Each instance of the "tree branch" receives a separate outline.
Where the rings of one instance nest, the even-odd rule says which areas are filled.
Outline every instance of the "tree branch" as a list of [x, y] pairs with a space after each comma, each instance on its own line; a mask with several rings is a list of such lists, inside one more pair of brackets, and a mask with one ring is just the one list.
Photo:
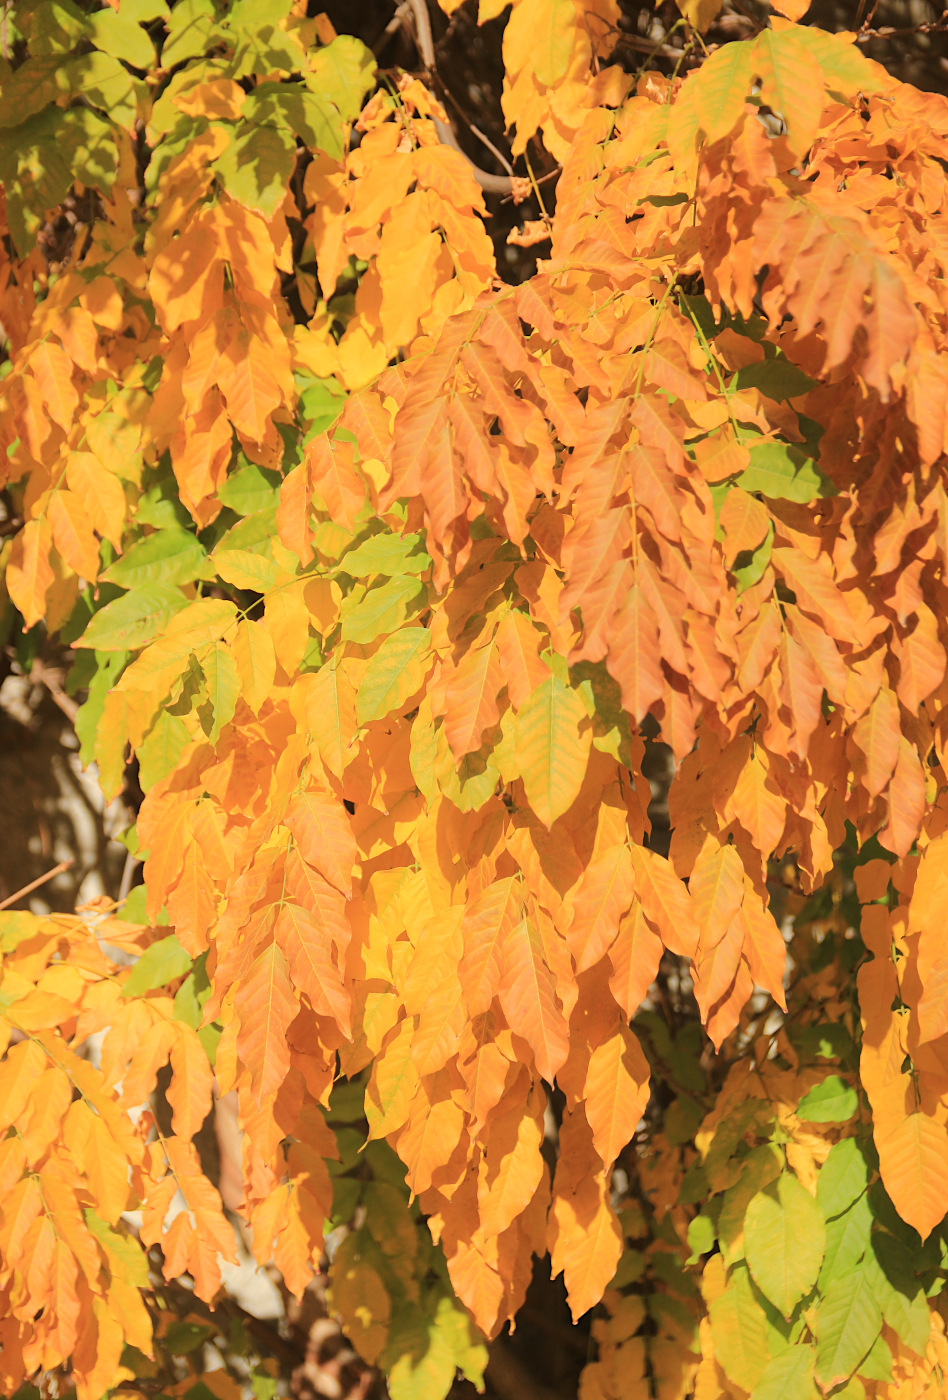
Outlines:
[[[452, 127], [435, 118], [434, 122], [440, 140], [461, 154], [471, 167], [475, 179], [480, 187], [487, 193], [507, 195], [512, 192], [512, 180], [516, 178], [509, 175], [496, 175], [479, 168], [461, 147]], [[436, 75], [434, 42], [426, 0], [407, 0], [408, 11], [411, 15], [417, 48], [427, 74]]]

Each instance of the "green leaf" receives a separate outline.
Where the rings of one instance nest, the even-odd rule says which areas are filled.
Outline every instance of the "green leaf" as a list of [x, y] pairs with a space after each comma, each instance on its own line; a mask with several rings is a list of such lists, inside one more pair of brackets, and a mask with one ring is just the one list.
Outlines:
[[865, 1379], [881, 1381], [888, 1384], [892, 1378], [892, 1353], [884, 1337], [880, 1335], [876, 1340], [869, 1352], [860, 1364], [860, 1375]]
[[151, 729], [136, 752], [139, 764], [140, 783], [143, 791], [147, 792], [159, 781], [173, 771], [184, 749], [191, 740], [192, 736], [183, 720], [162, 707]]
[[[131, 923], [140, 924], [145, 924], [149, 922], [147, 914], [147, 886], [143, 883], [133, 887], [122, 907], [122, 918]], [[169, 924], [169, 917], [166, 909], [163, 905], [157, 920], [157, 926], [164, 927]]]
[[308, 55], [308, 72], [304, 73], [304, 80], [311, 89], [333, 104], [344, 122], [354, 121], [361, 109], [364, 97], [374, 87], [376, 67], [375, 56], [362, 41], [348, 34], [340, 34], [327, 45]]
[[243, 118], [260, 126], [268, 126], [288, 131], [301, 138], [307, 148], [324, 151], [338, 160], [343, 151], [340, 117], [335, 108], [321, 96], [298, 85], [266, 83], [248, 95], [240, 113]]
[[817, 1200], [827, 1221], [845, 1212], [866, 1189], [868, 1182], [868, 1172], [865, 1158], [856, 1139], [848, 1138], [835, 1144], [831, 1149], [821, 1169], [817, 1184]]
[[814, 1379], [815, 1351], [811, 1346], [792, 1346], [770, 1360], [765, 1367], [756, 1386], [753, 1390], [751, 1400], [816, 1400], [819, 1395]]
[[275, 562], [262, 551], [244, 550], [218, 547], [211, 556], [211, 562], [220, 578], [234, 587], [264, 594], [274, 587], [279, 573]]
[[762, 1292], [785, 1317], [789, 1317], [797, 1303], [811, 1290], [817, 1279], [825, 1248], [825, 1226], [822, 1214], [814, 1199], [792, 1174], [785, 1173], [751, 1200], [744, 1219], [745, 1253], [752, 1276]]
[[226, 529], [217, 542], [214, 557], [224, 551], [247, 550], [261, 554], [272, 560], [272, 540], [277, 535], [276, 522], [276, 505], [259, 510], [236, 522], [230, 529]]
[[153, 584], [178, 585], [190, 582], [205, 576], [206, 552], [193, 533], [175, 527], [156, 532], [133, 545], [101, 575], [101, 579], [127, 589], [138, 588]]
[[805, 504], [821, 496], [833, 494], [833, 487], [820, 473], [813, 460], [797, 447], [778, 441], [746, 444], [749, 448], [751, 459], [750, 465], [737, 479], [739, 486], [750, 492], [758, 492], [767, 497], [786, 499]]
[[438, 751], [434, 769], [435, 778], [444, 796], [463, 812], [477, 810], [485, 804], [496, 790], [501, 778], [501, 773], [491, 760], [491, 756], [482, 751], [467, 754], [457, 763], [444, 735], [443, 727], [437, 734]]
[[83, 96], [86, 101], [108, 115], [109, 119], [124, 127], [130, 127], [136, 118], [138, 106], [135, 83], [128, 71], [118, 59], [106, 53], [93, 51], [69, 58], [62, 66], [59, 81], [67, 86], [71, 93]]
[[297, 382], [302, 386], [299, 398], [299, 411], [301, 420], [307, 429], [304, 439], [304, 445], [333, 425], [339, 416], [346, 398], [345, 392], [334, 378], [313, 380], [297, 374]]
[[112, 652], [95, 653], [96, 669], [89, 683], [86, 702], [79, 708], [75, 722], [75, 730], [80, 742], [80, 759], [85, 767], [93, 760], [96, 734], [104, 709], [106, 695], [119, 676], [128, 658], [126, 651]]
[[787, 1027], [792, 1042], [805, 1056], [826, 1059], [835, 1059], [844, 1058], [853, 1048], [851, 1036], [844, 1025], [831, 1023], [804, 1027]]
[[412, 534], [403, 536], [384, 532], [370, 537], [343, 555], [338, 567], [340, 571], [358, 579], [379, 575], [390, 577], [398, 575], [414, 575], [426, 572], [432, 562], [422, 547], [420, 535]]
[[425, 1318], [416, 1307], [400, 1310], [392, 1319], [384, 1359], [394, 1358], [387, 1370], [386, 1380], [391, 1400], [443, 1400], [454, 1382], [456, 1367], [455, 1353], [450, 1332], [438, 1323], [443, 1308], [451, 1308], [450, 1299], [441, 1298], [435, 1318]]
[[112, 126], [89, 107], [73, 107], [63, 111], [56, 107], [48, 107], [13, 129], [0, 145], [0, 184], [4, 186], [9, 227], [19, 253], [24, 257], [34, 242], [47, 210], [59, 205], [77, 179], [109, 196], [116, 168], [118, 154]]
[[140, 996], [148, 991], [162, 986], [190, 971], [192, 966], [192, 960], [173, 933], [149, 946], [134, 966], [122, 989], [122, 997]]
[[196, 709], [202, 728], [211, 744], [216, 745], [223, 727], [233, 718], [240, 693], [240, 683], [235, 660], [230, 648], [220, 645], [216, 645], [202, 657], [200, 664], [205, 679], [207, 700]]
[[218, 22], [218, 12], [212, 0], [177, 0], [171, 11], [170, 18], [167, 23], [167, 35], [161, 53], [161, 66], [167, 70], [190, 58], [203, 57], [206, 52], [226, 38]]
[[241, 204], [269, 218], [284, 198], [296, 158], [296, 142], [290, 132], [271, 126], [261, 126], [242, 129], [221, 123], [229, 128], [231, 139], [224, 151], [212, 164], [212, 168], [229, 194]]
[[238, 79], [254, 73], [267, 77], [276, 70], [292, 73], [300, 72], [305, 68], [306, 56], [297, 36], [279, 28], [280, 21], [286, 18], [290, 8], [290, 0], [235, 0], [225, 22], [234, 42], [235, 56], [230, 75]]
[[780, 1176], [784, 1166], [783, 1154], [774, 1144], [766, 1143], [754, 1149], [740, 1160], [738, 1179], [724, 1194], [718, 1222], [718, 1232], [725, 1261], [729, 1266], [744, 1256], [744, 1221], [749, 1203], [756, 1194]]
[[210, 983], [205, 970], [206, 954], [202, 954], [195, 960], [192, 972], [185, 978], [174, 999], [173, 1017], [197, 1030], [201, 1027], [204, 1004], [210, 994]]
[[796, 1111], [798, 1119], [805, 1122], [826, 1123], [838, 1123], [848, 1121], [855, 1113], [858, 1107], [858, 1096], [854, 1088], [837, 1075], [831, 1075], [813, 1088], [801, 1099]]
[[134, 1287], [147, 1288], [149, 1282], [147, 1257], [140, 1244], [133, 1238], [114, 1230], [91, 1208], [85, 1208], [84, 1215], [87, 1227], [111, 1258], [113, 1271]]
[[100, 651], [127, 651], [141, 648], [161, 633], [174, 615], [187, 606], [188, 601], [178, 589], [162, 584], [154, 584], [141, 588], [136, 588], [111, 602], [94, 615], [80, 640], [82, 645]]
[[768, 1328], [765, 1314], [755, 1298], [746, 1266], [738, 1265], [732, 1272], [725, 1290], [711, 1303], [709, 1311], [715, 1356], [731, 1381], [751, 1392], [762, 1375], [768, 1356]]
[[689, 1224], [687, 1234], [687, 1242], [691, 1252], [688, 1264], [696, 1263], [701, 1256], [711, 1251], [714, 1245], [717, 1233], [714, 1220], [708, 1215], [700, 1211]]
[[438, 742], [432, 717], [430, 705], [427, 701], [423, 701], [411, 726], [409, 760], [411, 771], [417, 787], [430, 804], [434, 801], [438, 789], [435, 768], [438, 758]]
[[224, 505], [244, 518], [278, 503], [278, 496], [282, 478], [279, 473], [265, 469], [253, 463], [246, 462], [224, 482], [217, 492], [217, 498]]
[[820, 1304], [816, 1319], [817, 1347], [816, 1379], [824, 1390], [841, 1383], [849, 1377], [872, 1346], [881, 1331], [882, 1312], [872, 1292], [864, 1269], [857, 1267], [831, 1281]]
[[31, 54], [43, 55], [68, 53], [82, 40], [88, 37], [89, 31], [87, 18], [72, 0], [17, 0], [12, 16], [21, 28], [28, 41]]
[[867, 1253], [864, 1268], [874, 1295], [882, 1310], [884, 1320], [897, 1334], [906, 1347], [917, 1354], [924, 1354], [930, 1334], [929, 1305], [920, 1282], [914, 1272], [912, 1255], [903, 1245], [882, 1230], [872, 1236], [872, 1247]]
[[153, 526], [157, 530], [177, 527], [186, 531], [192, 520], [178, 498], [176, 482], [172, 479], [164, 479], [152, 487], [142, 495], [135, 510], [135, 523]]
[[97, 49], [138, 69], [150, 69], [156, 62], [155, 47], [150, 37], [139, 23], [140, 15], [133, 12], [133, 7], [124, 0], [120, 10], [105, 9], [91, 15], [88, 20], [91, 40]]
[[57, 55], [39, 57], [28, 57], [16, 70], [4, 77], [0, 98], [0, 129], [19, 126], [61, 96], [61, 86], [57, 80], [63, 59]]
[[801, 25], [793, 29], [794, 41], [808, 49], [821, 65], [826, 86], [832, 90], [838, 90], [848, 96], [862, 93], [866, 95], [883, 90], [884, 76], [876, 65], [870, 63], [856, 45], [843, 35], [832, 34], [817, 28]]
[[739, 369], [730, 387], [740, 390], [755, 388], [769, 398], [779, 401], [788, 400], [804, 394], [816, 387], [816, 383], [783, 356], [756, 362]]
[[819, 1289], [824, 1292], [833, 1279], [855, 1267], [863, 1257], [869, 1245], [873, 1216], [867, 1195], [863, 1194], [842, 1214], [828, 1221], [826, 1228], [826, 1249], [819, 1279]]
[[[177, 1356], [190, 1354], [210, 1339], [213, 1334], [213, 1328], [181, 1319], [175, 1319], [167, 1328], [162, 1339], [164, 1345], [171, 1354]], [[214, 1394], [205, 1386], [207, 1394], [202, 1400]], [[190, 1396], [193, 1391], [193, 1386], [188, 1392]]]
[[356, 698], [356, 716], [360, 726], [384, 717], [401, 706], [422, 686], [429, 664], [430, 634], [426, 628], [408, 627], [387, 638], [368, 662]]
[[368, 645], [384, 634], [394, 633], [403, 626], [409, 615], [419, 610], [427, 599], [427, 586], [415, 577], [398, 576], [378, 587], [371, 589], [358, 603], [352, 603], [349, 598], [344, 600], [340, 611], [342, 640]]
[[[768, 527], [768, 533], [760, 545], [752, 552], [743, 552], [736, 557], [732, 572], [737, 584], [737, 594], [742, 593], [759, 582], [771, 561], [774, 537], [774, 527], [772, 521]], [[746, 560], [746, 563], [740, 563], [741, 560]]]

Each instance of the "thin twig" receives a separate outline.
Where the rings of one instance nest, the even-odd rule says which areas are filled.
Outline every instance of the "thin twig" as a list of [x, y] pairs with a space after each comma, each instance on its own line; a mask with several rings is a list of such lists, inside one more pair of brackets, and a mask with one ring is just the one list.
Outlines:
[[912, 27], [896, 28], [889, 26], [883, 26], [875, 29], [863, 28], [856, 36], [856, 42], [865, 42], [874, 38], [888, 39], [892, 37], [918, 34], [943, 33], [948, 22], [948, 14], [932, 22], [924, 22]]
[[2, 901], [0, 901], [0, 910], [6, 909], [19, 900], [45, 884], [70, 868], [74, 862], [72, 857], [62, 861], [42, 875], [30, 882]]
[[118, 906], [123, 904], [128, 897], [130, 892], [135, 869], [139, 862], [137, 857], [132, 852], [128, 850], [123, 869], [117, 902]]
[[[478, 167], [461, 147], [452, 127], [434, 117], [434, 124], [440, 140], [463, 156], [470, 165], [475, 179], [480, 187], [487, 193], [510, 194], [512, 189], [512, 177], [495, 175]], [[426, 0], [407, 0], [412, 18], [417, 48], [426, 72], [432, 75], [436, 73], [434, 42]]]
[[68, 695], [60, 683], [58, 673], [46, 667], [39, 659], [33, 663], [29, 678], [31, 682], [43, 685], [49, 693], [51, 698], [64, 715], [74, 724], [80, 707], [76, 701]]
[[515, 178], [515, 173], [510, 163], [503, 154], [473, 122], [468, 122], [469, 129], [495, 157], [499, 163], [503, 166], [511, 178]]

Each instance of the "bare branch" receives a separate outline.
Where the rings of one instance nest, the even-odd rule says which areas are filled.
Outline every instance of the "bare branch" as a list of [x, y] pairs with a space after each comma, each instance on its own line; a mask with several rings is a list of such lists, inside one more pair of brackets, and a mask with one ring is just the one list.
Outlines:
[[72, 857], [58, 863], [44, 874], [25, 885], [8, 897], [0, 902], [0, 910], [8, 908], [19, 900], [70, 868], [74, 863]]
[[[435, 126], [440, 140], [461, 154], [470, 165], [475, 179], [480, 187], [487, 193], [510, 195], [512, 188], [512, 175], [499, 176], [486, 171], [476, 165], [460, 146], [453, 128], [435, 118]], [[412, 17], [417, 47], [426, 72], [433, 75], [435, 71], [435, 54], [433, 38], [426, 0], [406, 0]], [[478, 132], [485, 144], [491, 144]]]

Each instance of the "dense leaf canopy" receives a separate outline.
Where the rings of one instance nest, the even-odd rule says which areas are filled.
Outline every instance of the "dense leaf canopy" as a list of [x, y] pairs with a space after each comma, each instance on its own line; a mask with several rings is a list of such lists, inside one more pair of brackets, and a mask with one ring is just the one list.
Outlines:
[[[804, 5], [788, 0], [737, 41], [704, 44], [716, 4], [682, 0], [683, 66], [611, 62], [620, 35], [616, 0], [481, 0], [477, 20], [501, 31], [511, 175], [486, 175], [462, 153], [434, 81], [391, 69], [303, 0], [14, 0], [0, 17], [0, 432], [7, 615], [24, 664], [44, 636], [70, 647], [82, 755], [113, 799], [136, 773], [144, 798], [124, 838], [145, 879], [118, 908], [104, 899], [70, 917], [0, 914], [0, 1387], [40, 1380], [48, 1394], [273, 1395], [274, 1375], [257, 1338], [195, 1309], [221, 1302], [226, 1265], [247, 1248], [298, 1298], [320, 1277], [356, 1352], [385, 1373], [392, 1400], [444, 1400], [458, 1373], [480, 1386], [490, 1341], [518, 1317], [537, 1258], [548, 1254], [577, 1321], [595, 1308], [583, 1399], [920, 1400], [945, 1394], [948, 1173], [948, 494], [947, 100], [897, 81], [847, 36], [800, 23]], [[503, 280], [484, 192], [537, 214], [514, 225], [509, 245], [540, 254], [531, 274]], [[228, 1191], [201, 1143], [228, 1103], [237, 1117], [240, 1186]], [[411, 0], [419, 55], [432, 68], [431, 15]], [[217, 1335], [223, 1369], [203, 1371], [200, 1343]]]

